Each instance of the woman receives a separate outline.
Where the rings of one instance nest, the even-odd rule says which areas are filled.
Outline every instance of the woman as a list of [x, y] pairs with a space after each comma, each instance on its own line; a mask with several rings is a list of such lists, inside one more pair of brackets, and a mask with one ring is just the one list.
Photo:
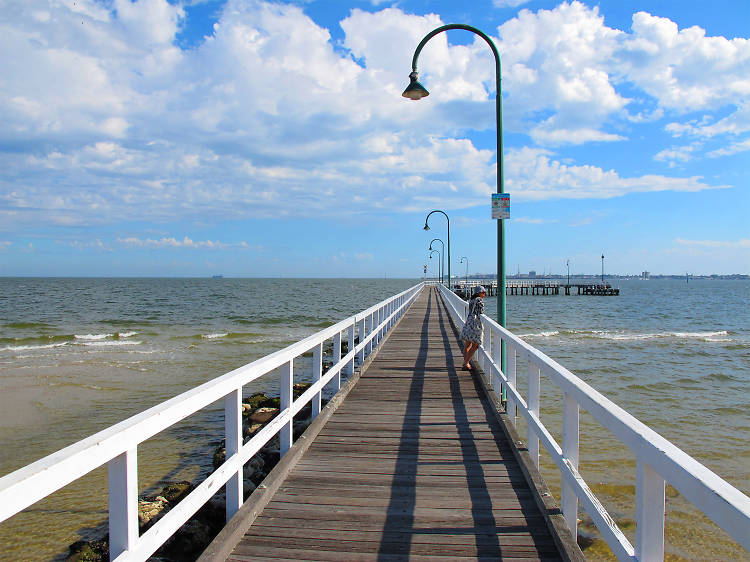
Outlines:
[[461, 339], [465, 341], [465, 345], [463, 357], [463, 369], [470, 370], [472, 369], [470, 362], [475, 352], [482, 343], [483, 337], [483, 327], [481, 317], [485, 309], [485, 304], [483, 299], [486, 295], [486, 289], [482, 286], [476, 286], [473, 291], [473, 295], [469, 303], [468, 314], [460, 335]]

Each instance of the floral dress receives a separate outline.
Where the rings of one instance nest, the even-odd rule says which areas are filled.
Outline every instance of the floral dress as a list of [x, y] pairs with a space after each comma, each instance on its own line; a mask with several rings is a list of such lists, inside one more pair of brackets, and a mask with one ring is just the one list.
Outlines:
[[483, 327], [481, 317], [485, 309], [485, 305], [484, 300], [480, 297], [475, 297], [470, 300], [467, 318], [460, 335], [461, 339], [481, 345], [483, 340]]

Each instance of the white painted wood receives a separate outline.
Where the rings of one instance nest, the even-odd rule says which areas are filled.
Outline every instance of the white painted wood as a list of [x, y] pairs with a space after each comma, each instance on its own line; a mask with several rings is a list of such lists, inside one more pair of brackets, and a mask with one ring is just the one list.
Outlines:
[[665, 480], [649, 466], [638, 459], [636, 469], [636, 537], [635, 554], [638, 559], [645, 562], [660, 561], [664, 559], [664, 531], [665, 509]]
[[[355, 336], [356, 326], [354, 322], [348, 327], [348, 350], [355, 350]], [[354, 358], [356, 354], [353, 354], [351, 360], [347, 364], [346, 370], [344, 372], [345, 374], [350, 375], [354, 373], [355, 366], [355, 362]]]
[[[528, 366], [528, 403], [530, 412], [538, 419], [540, 410], [540, 368], [535, 364], [530, 362]], [[539, 463], [539, 437], [530, 424], [527, 429], [527, 448], [532, 460], [538, 469]]]
[[[323, 345], [321, 341], [313, 348], [312, 369], [312, 382], [313, 384], [321, 380], [323, 367], [322, 365], [323, 349]], [[319, 415], [321, 408], [321, 392], [319, 391], [313, 395], [312, 401], [312, 419], [315, 419]]]
[[[227, 395], [224, 400], [225, 418], [225, 450], [227, 459], [238, 454], [242, 446], [242, 389], [238, 388]], [[241, 464], [237, 470], [226, 483], [226, 520], [229, 521], [239, 509], [244, 501], [243, 494], [243, 474]]]
[[359, 341], [357, 345], [357, 363], [360, 367], [364, 363], [365, 353], [365, 349], [366, 345], [365, 340], [366, 335], [365, 332], [365, 319], [363, 318], [357, 322], [357, 330]]
[[[564, 393], [563, 398], [562, 452], [562, 454], [568, 465], [577, 471], [579, 464], [579, 406], [572, 396]], [[567, 482], [563, 480], [561, 506], [565, 520], [573, 536], [577, 535], [578, 500], [574, 490]]]
[[108, 462], [109, 514], [110, 540], [110, 560], [129, 550], [135, 545], [139, 535], [137, 510], [138, 502], [137, 455], [137, 449], [130, 449], [117, 456]]
[[[341, 332], [339, 331], [334, 335], [333, 340], [333, 365], [335, 366], [341, 361], [342, 339]], [[335, 392], [338, 392], [341, 386], [341, 373], [344, 366], [342, 365], [338, 365], [337, 375], [335, 379], [334, 384]]]
[[[291, 411], [293, 396], [293, 360], [290, 360], [280, 367], [280, 407], [281, 411]], [[280, 455], [283, 456], [291, 447], [293, 439], [293, 421], [291, 415], [286, 423], [280, 428]]]
[[[513, 347], [506, 347], [507, 353], [507, 362], [506, 366], [507, 372], [507, 384], [506, 388], [512, 387], [515, 392], [516, 388], [516, 378], [517, 374], [516, 367], [516, 349]], [[506, 412], [509, 420], [515, 427], [517, 412], [517, 404], [515, 399], [512, 395], [512, 393], [507, 393]]]

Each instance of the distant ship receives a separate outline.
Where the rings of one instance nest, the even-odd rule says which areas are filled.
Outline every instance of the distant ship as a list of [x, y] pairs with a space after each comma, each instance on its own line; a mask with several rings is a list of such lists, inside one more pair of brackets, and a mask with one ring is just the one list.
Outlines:
[[221, 275], [213, 275], [212, 278], [215, 279], [221, 279], [225, 276]]

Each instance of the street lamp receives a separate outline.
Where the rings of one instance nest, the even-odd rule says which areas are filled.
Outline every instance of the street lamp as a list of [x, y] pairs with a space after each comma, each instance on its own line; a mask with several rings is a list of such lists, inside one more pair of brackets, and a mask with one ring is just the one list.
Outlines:
[[[434, 238], [430, 243], [429, 250], [433, 250], [432, 245], [433, 242], [438, 241], [440, 242], [442, 246], [441, 261], [441, 272], [444, 272], [445, 268], [444, 265], [445, 249], [445, 245], [442, 240], [438, 238]], [[443, 281], [442, 273], [441, 274], [441, 285]]]
[[[457, 29], [467, 30], [480, 36], [488, 44], [492, 51], [495, 59], [496, 75], [496, 123], [497, 145], [497, 193], [504, 193], [504, 175], [503, 152], [501, 78], [501, 65], [499, 52], [491, 38], [481, 31], [471, 26], [462, 24], [449, 24], [437, 28], [426, 35], [417, 46], [412, 59], [412, 71], [409, 75], [410, 82], [402, 96], [412, 100], [419, 100], [430, 94], [418, 81], [419, 75], [417, 68], [418, 57], [423, 47], [431, 38], [440, 33], [448, 30]], [[504, 238], [504, 219], [497, 219], [497, 260], [498, 280], [497, 305], [498, 323], [504, 327], [506, 323], [505, 265]], [[501, 368], [505, 373], [506, 365], [505, 342], [501, 346]], [[450, 282], [450, 241], [448, 246], [449, 284]]]
[[448, 272], [448, 288], [451, 289], [451, 269], [450, 246], [450, 221], [448, 215], [444, 211], [440, 210], [432, 210], [427, 216], [425, 220], [424, 230], [429, 232], [430, 228], [428, 222], [429, 217], [434, 213], [438, 212], [443, 214], [447, 221], [447, 250]]
[[465, 281], [467, 288], [468, 286], [468, 272], [469, 262], [468, 257], [462, 257], [460, 261], [461, 264], [465, 259], [466, 261], [466, 274]]
[[435, 249], [430, 251], [429, 258], [432, 259], [432, 254], [436, 252], [437, 252], [439, 256], [438, 269], [438, 274], [440, 281], [441, 285], [443, 282], [443, 274], [441, 262], [442, 262], [442, 255], [439, 250]]
[[604, 286], [604, 255], [603, 253], [601, 257], [602, 263], [602, 283]]
[[566, 260], [567, 270], [567, 284], [569, 288], [570, 286], [570, 275], [569, 260]]

